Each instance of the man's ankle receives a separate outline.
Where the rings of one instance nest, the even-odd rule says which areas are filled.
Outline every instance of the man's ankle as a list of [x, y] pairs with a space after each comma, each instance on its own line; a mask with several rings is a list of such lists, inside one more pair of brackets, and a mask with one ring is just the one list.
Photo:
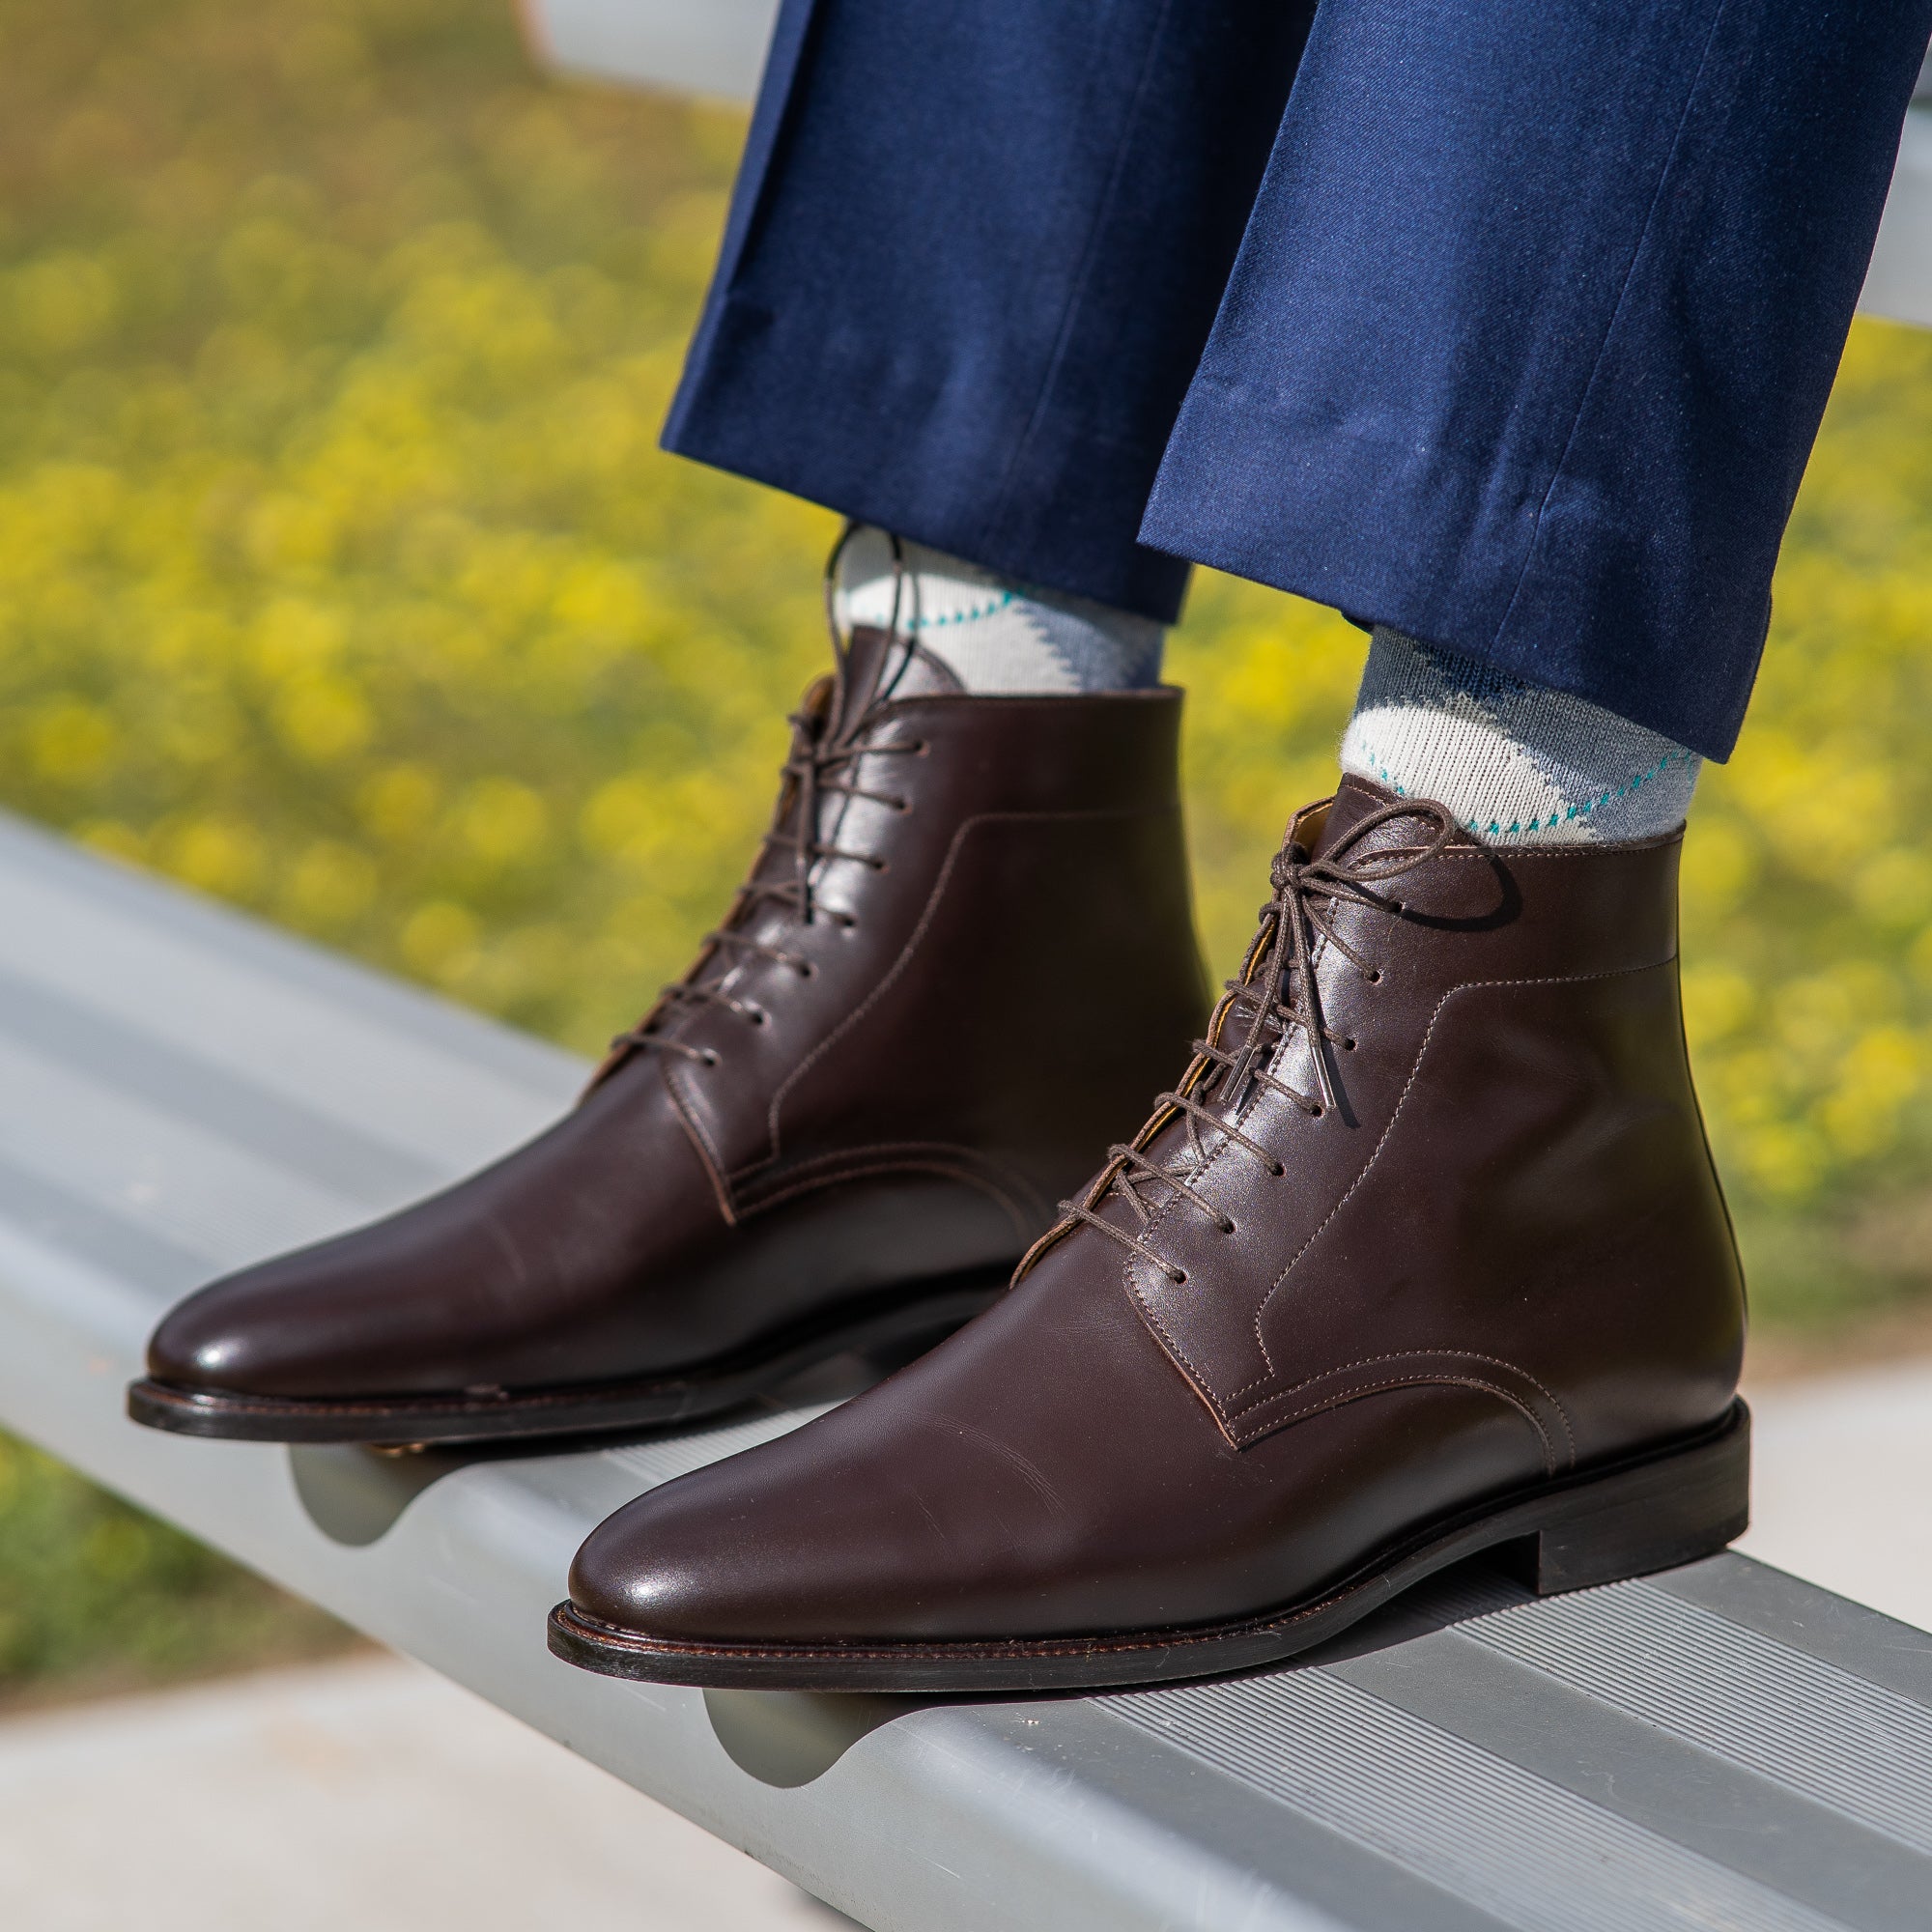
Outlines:
[[1433, 799], [1452, 809], [1466, 829], [1494, 843], [1625, 843], [1666, 833], [1684, 822], [1702, 763], [1696, 753], [1581, 698], [1523, 682], [1480, 664], [1420, 643], [1388, 627], [1378, 627], [1340, 757], [1344, 769], [1405, 796]]
[[1155, 620], [1079, 597], [1031, 586], [869, 526], [854, 529], [838, 554], [835, 584], [836, 615], [842, 630], [864, 625], [912, 639], [949, 669], [966, 691], [983, 694], [1068, 694], [1149, 688], [1158, 683], [1166, 628]]

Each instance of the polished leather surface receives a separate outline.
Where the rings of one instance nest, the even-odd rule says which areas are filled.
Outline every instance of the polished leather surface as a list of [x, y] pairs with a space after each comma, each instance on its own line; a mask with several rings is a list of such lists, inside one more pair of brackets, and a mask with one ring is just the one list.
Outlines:
[[296, 1399], [600, 1385], [697, 1367], [872, 1296], [1014, 1263], [1200, 1023], [1207, 1000], [1193, 937], [1177, 776], [1180, 696], [1173, 691], [1048, 697], [963, 696], [929, 666], [881, 693], [885, 639], [860, 633], [845, 675], [809, 693], [773, 831], [745, 892], [685, 982], [617, 1044], [580, 1106], [548, 1132], [475, 1178], [383, 1222], [212, 1284], [167, 1317], [151, 1344], [150, 1373], [173, 1385]]
[[[1351, 780], [1329, 810], [1302, 816], [1245, 973], [1259, 995], [1293, 962], [1276, 941], [1300, 902], [1328, 1056], [1325, 1094], [1306, 1025], [1254, 1021], [1257, 999], [1230, 994], [1179, 1091], [1247, 1143], [1164, 1101], [1127, 1157], [1116, 1159], [1029, 1259], [1005, 1300], [910, 1368], [793, 1435], [679, 1479], [621, 1510], [587, 1540], [571, 1576], [572, 1601], [592, 1618], [668, 1642], [763, 1645], [1009, 1639], [1174, 1629], [1292, 1605], [1444, 1516], [1713, 1424], [1732, 1401], [1744, 1340], [1744, 1285], [1688, 1072], [1676, 986], [1676, 837], [1631, 847], [1492, 851]], [[1327, 891], [1316, 855], [1362, 886]], [[1289, 1005], [1311, 1014], [1296, 973], [1286, 980]]]

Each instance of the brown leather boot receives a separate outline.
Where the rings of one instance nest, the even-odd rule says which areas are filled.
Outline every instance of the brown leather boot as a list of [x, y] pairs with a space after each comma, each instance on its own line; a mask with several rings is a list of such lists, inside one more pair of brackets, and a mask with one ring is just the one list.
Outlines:
[[551, 1631], [559, 1656], [609, 1674], [715, 1686], [958, 1691], [1118, 1685], [1256, 1666], [1321, 1641], [1419, 1577], [1478, 1550], [1501, 1551], [1541, 1591], [1562, 1590], [1671, 1565], [1721, 1548], [1747, 1521], [1747, 1417], [1734, 1397], [1746, 1314], [1741, 1275], [1685, 1060], [1676, 960], [1677, 837], [1631, 846], [1490, 850], [1458, 832], [1447, 810], [1352, 781], [1292, 827], [1254, 947], [1178, 1087], [1029, 1256], [1003, 1302], [910, 1368], [792, 1435], [674, 1481], [619, 1511], [584, 1543]]
[[1178, 791], [1178, 691], [1070, 696], [970, 696], [922, 652], [908, 668], [880, 633], [861, 633], [800, 712], [774, 824], [745, 887], [691, 971], [611, 1053], [577, 1110], [528, 1146], [454, 1188], [375, 1225], [216, 1281], [163, 1320], [128, 1403], [135, 1420], [188, 1434], [289, 1441], [444, 1441], [635, 1428], [719, 1410], [841, 1351], [935, 1338], [988, 1303], [1129, 1108], [1200, 1025], [1208, 998], [1195, 945]]

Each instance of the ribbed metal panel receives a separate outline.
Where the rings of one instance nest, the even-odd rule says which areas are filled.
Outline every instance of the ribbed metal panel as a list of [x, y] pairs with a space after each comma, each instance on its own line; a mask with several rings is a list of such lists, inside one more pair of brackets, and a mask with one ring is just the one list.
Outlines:
[[1541, 1780], [1499, 1756], [1479, 1750], [1317, 1668], [1237, 1684], [1189, 1687], [1110, 1701], [1121, 1717], [1225, 1770], [1524, 1932], [1690, 1932], [1690, 1928], [1734, 1927], [1736, 1932], [1824, 1932], [1833, 1921]]
[[706, 1426], [658, 1441], [608, 1451], [606, 1462], [635, 1476], [635, 1492], [639, 1494], [691, 1471], [788, 1432], [831, 1405], [815, 1405], [809, 1407], [764, 1412], [722, 1425]]
[[1640, 1582], [1593, 1591], [1484, 1615], [1462, 1627], [1463, 1635], [1597, 1698], [1921, 1852], [1932, 1853], [1932, 1710], [1773, 1641]]

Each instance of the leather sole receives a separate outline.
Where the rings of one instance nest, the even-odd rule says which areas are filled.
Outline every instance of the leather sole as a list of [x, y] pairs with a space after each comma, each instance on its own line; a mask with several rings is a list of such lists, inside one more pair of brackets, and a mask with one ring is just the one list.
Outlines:
[[1461, 1560], [1488, 1552], [1540, 1594], [1554, 1594], [1667, 1569], [1719, 1551], [1743, 1532], [1748, 1522], [1749, 1414], [1740, 1399], [1713, 1428], [1655, 1451], [1557, 1480], [1431, 1527], [1375, 1557], [1342, 1584], [1302, 1603], [1210, 1626], [1025, 1641], [926, 1641], [754, 1645], [664, 1641], [606, 1625], [562, 1603], [549, 1618], [549, 1649], [571, 1664], [614, 1677], [709, 1688], [931, 1694], [1095, 1690], [1242, 1671], [1281, 1662], [1332, 1637], [1413, 1584]]
[[788, 1331], [759, 1347], [670, 1376], [608, 1384], [459, 1396], [282, 1398], [188, 1387], [150, 1378], [129, 1384], [126, 1410], [136, 1423], [178, 1435], [293, 1444], [352, 1443], [396, 1447], [621, 1435], [686, 1423], [729, 1409], [768, 1393], [805, 1371], [839, 1355], [898, 1352], [931, 1346], [996, 1301], [1009, 1283], [1008, 1269], [950, 1279], [914, 1298], [901, 1290], [847, 1306], [828, 1319]]

